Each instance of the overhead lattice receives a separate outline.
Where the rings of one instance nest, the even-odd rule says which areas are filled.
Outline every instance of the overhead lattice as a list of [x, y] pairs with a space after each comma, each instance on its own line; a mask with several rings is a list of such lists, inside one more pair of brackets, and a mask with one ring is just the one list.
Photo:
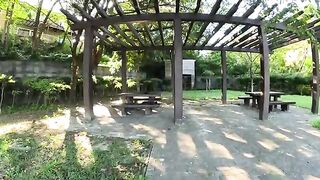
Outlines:
[[[173, 45], [173, 35], [174, 31], [173, 22], [174, 18], [180, 18], [182, 22], [183, 49], [198, 50], [221, 50], [234, 51], [259, 52], [259, 39], [257, 27], [261, 25], [266, 21], [271, 20], [276, 16], [275, 5], [271, 7], [267, 8], [261, 4], [260, 0], [256, 1], [248, 0], [229, 1], [225, 0], [205, 0], [183, 1], [178, 0], [174, 1], [168, 0], [81, 0], [83, 1], [73, 3], [61, 10], [73, 24], [72, 25], [73, 30], [83, 29], [90, 24], [96, 28], [94, 35], [105, 42], [107, 47], [111, 50], [117, 50], [124, 48], [131, 50], [160, 49], [158, 50], [172, 49]], [[287, 25], [292, 24], [294, 20], [304, 17], [304, 13], [302, 11], [295, 14], [285, 14], [279, 23], [273, 25], [267, 36], [269, 47], [273, 49], [281, 47], [308, 38], [285, 30]], [[310, 16], [308, 22], [307, 28], [317, 36], [320, 36], [320, 29], [319, 20], [314, 17]], [[298, 24], [296, 28], [301, 28]]]

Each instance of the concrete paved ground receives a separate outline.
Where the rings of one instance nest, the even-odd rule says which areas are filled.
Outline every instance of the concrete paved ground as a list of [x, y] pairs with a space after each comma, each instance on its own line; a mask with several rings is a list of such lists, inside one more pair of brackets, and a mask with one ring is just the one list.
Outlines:
[[228, 104], [223, 106], [217, 102], [196, 102], [184, 101], [184, 107], [185, 119], [183, 124], [177, 126], [172, 123], [173, 114], [172, 107], [166, 106], [159, 108], [157, 112], [150, 115], [144, 115], [138, 112], [123, 118], [117, 116], [115, 111], [101, 104], [96, 105], [94, 109], [95, 113], [98, 117], [94, 122], [82, 122], [79, 114], [76, 118], [70, 115], [70, 122], [64, 127], [69, 130], [84, 130], [94, 134], [99, 134], [129, 138], [140, 138], [153, 139], [154, 144], [147, 173], [150, 179], [235, 179], [267, 179], [320, 179], [320, 131], [311, 127], [308, 121], [318, 117], [310, 114], [308, 110], [292, 107], [289, 112], [272, 112], [268, 121], [261, 121], [257, 119], [258, 115], [257, 111], [249, 107]]

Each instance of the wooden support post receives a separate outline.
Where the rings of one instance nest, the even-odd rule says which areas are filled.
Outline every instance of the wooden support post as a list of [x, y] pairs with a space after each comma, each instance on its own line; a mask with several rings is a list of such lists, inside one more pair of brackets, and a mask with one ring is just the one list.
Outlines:
[[226, 51], [221, 51], [221, 67], [222, 83], [222, 103], [225, 104], [227, 103], [227, 72], [226, 55]]
[[311, 112], [315, 114], [318, 114], [319, 104], [319, 54], [318, 47], [316, 44], [312, 43], [312, 51], [313, 69], [312, 87], [312, 103]]
[[121, 75], [122, 89], [122, 93], [126, 93], [127, 91], [127, 60], [126, 51], [127, 50], [123, 49], [121, 51], [121, 57], [122, 61], [120, 62], [122, 62], [121, 71]]
[[93, 107], [93, 87], [92, 72], [93, 66], [92, 62], [93, 52], [93, 31], [92, 27], [88, 26], [85, 30], [84, 50], [83, 59], [83, 95], [84, 99], [85, 117], [86, 120], [91, 120], [94, 118]]
[[178, 18], [174, 20], [174, 119], [175, 123], [180, 123], [178, 122], [182, 120], [183, 114], [183, 99], [182, 101], [183, 93], [183, 86], [182, 82], [183, 76], [182, 71], [183, 67], [182, 60], [182, 32], [181, 19]]
[[262, 95], [259, 100], [258, 107], [259, 105], [259, 119], [261, 120], [265, 120], [268, 118], [269, 108], [269, 104], [270, 98], [269, 100], [270, 94], [270, 75], [269, 70], [270, 72], [269, 65], [269, 49], [267, 39], [267, 35], [263, 26], [259, 26], [258, 28], [260, 39], [260, 50], [261, 56], [260, 63], [261, 71], [260, 71], [262, 79], [261, 87]]
[[174, 52], [172, 51], [170, 51], [170, 55], [171, 59], [170, 58], [171, 62], [171, 82], [172, 96], [172, 101], [174, 102], [175, 95], [174, 92], [175, 88], [173, 87], [175, 87], [174, 74]]

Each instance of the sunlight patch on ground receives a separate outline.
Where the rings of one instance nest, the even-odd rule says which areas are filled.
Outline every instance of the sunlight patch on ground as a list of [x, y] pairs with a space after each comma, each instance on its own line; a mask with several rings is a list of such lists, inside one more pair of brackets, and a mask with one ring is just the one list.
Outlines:
[[208, 121], [213, 122], [213, 123], [218, 125], [222, 125], [223, 123], [222, 119], [210, 117], [204, 117], [203, 119], [204, 121]]
[[253, 154], [249, 153], [243, 153], [243, 157], [244, 156], [248, 158], [254, 158], [255, 156]]
[[77, 154], [78, 162], [82, 165], [80, 166], [86, 167], [94, 163], [95, 161], [93, 155], [93, 150], [91, 144], [90, 138], [88, 137], [86, 132], [82, 132], [78, 134], [75, 134], [75, 143], [77, 147]]
[[95, 104], [93, 108], [94, 113], [96, 117], [111, 117], [111, 114], [108, 107], [99, 103], [100, 104]]
[[244, 170], [238, 167], [217, 167], [218, 170], [223, 173], [224, 176], [226, 180], [239, 180], [237, 179], [246, 180], [250, 180], [249, 174]]
[[227, 132], [223, 131], [224, 136], [229, 139], [234, 141], [242, 143], [247, 144], [247, 141], [235, 133], [233, 132]]
[[229, 151], [226, 147], [220, 144], [214, 143], [210, 141], [204, 140], [206, 141], [204, 141], [208, 149], [211, 151], [213, 157], [214, 156], [216, 158], [235, 159], [233, 157]]
[[310, 149], [307, 147], [305, 147], [304, 145], [302, 146], [298, 149], [298, 152], [309, 158], [313, 157], [315, 155], [312, 155], [316, 152], [314, 152]]
[[163, 162], [163, 159], [156, 159], [152, 157], [149, 158], [149, 162], [148, 166], [153, 168], [161, 172], [162, 173], [166, 172], [165, 171], [165, 167], [162, 162]]
[[0, 126], [0, 135], [2, 135], [6, 134], [10, 132], [14, 132], [25, 131], [31, 128], [32, 126], [32, 122], [20, 122], [22, 123], [17, 123], [11, 124]]
[[71, 115], [70, 114], [70, 110], [65, 110], [64, 112], [65, 116], [55, 117], [48, 119], [41, 120], [41, 124], [42, 123], [46, 125], [48, 129], [65, 130], [69, 128], [70, 123], [70, 119]]
[[318, 130], [309, 130], [302, 128], [297, 128], [307, 133], [317, 137], [320, 138], [320, 131]]
[[177, 134], [177, 138], [179, 150], [187, 156], [192, 158], [193, 157], [197, 155], [196, 151], [196, 147], [194, 142], [191, 136], [188, 134], [182, 132], [178, 132]]
[[309, 180], [320, 180], [320, 177], [316, 177], [312, 175], [309, 175], [304, 179]]
[[255, 166], [266, 173], [269, 173], [275, 175], [285, 176], [284, 172], [282, 170], [275, 166], [264, 162], [260, 162], [259, 164], [255, 164], [257, 165]]
[[291, 133], [291, 131], [287, 129], [283, 128], [278, 128], [281, 130], [288, 133]]
[[278, 148], [279, 148], [279, 144], [278, 146], [276, 143], [269, 139], [262, 139], [264, 140], [258, 141], [259, 144], [265, 148], [270, 151], [272, 151]]
[[158, 129], [153, 127], [147, 126], [143, 124], [131, 124], [132, 127], [137, 130], [140, 131], [146, 132], [147, 134], [152, 136], [153, 137], [155, 142], [159, 144], [162, 144], [163, 145], [167, 143], [166, 139], [166, 135]]

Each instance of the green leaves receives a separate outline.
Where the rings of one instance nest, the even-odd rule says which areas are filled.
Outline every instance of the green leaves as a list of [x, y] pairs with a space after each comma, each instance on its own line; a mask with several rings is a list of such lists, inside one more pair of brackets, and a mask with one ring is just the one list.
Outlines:
[[39, 91], [43, 94], [48, 95], [50, 95], [64, 91], [71, 88], [71, 87], [61, 80], [49, 79], [43, 79], [33, 78], [31, 79], [27, 79], [23, 81], [23, 84], [30, 87], [35, 90], [38, 91]]
[[6, 75], [4, 74], [0, 74], [0, 83], [15, 83], [15, 79], [14, 81], [13, 76]]

